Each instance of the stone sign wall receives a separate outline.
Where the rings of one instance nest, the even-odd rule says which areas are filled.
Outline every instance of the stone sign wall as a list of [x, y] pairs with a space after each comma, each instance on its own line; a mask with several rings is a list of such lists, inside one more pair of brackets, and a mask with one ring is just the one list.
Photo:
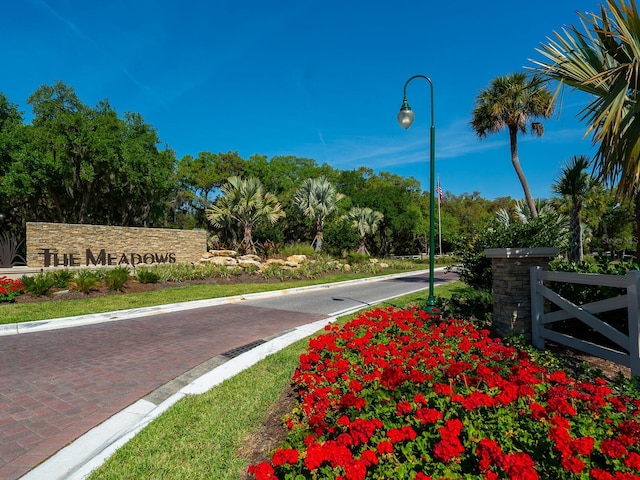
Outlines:
[[123, 227], [92, 225], [28, 222], [26, 227], [27, 251], [27, 266], [39, 268], [56, 267], [128, 266], [151, 265], [161, 263], [188, 263], [197, 262], [207, 250], [206, 243], [206, 232], [202, 230], [183, 230], [156, 228]]

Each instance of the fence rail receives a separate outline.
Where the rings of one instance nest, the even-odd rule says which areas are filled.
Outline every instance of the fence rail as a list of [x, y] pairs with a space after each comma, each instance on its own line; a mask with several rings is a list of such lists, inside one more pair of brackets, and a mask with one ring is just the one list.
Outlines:
[[[630, 367], [632, 376], [640, 375], [640, 306], [639, 302], [640, 282], [640, 272], [632, 271], [623, 276], [616, 275], [586, 274], [546, 271], [539, 267], [531, 267], [532, 342], [536, 348], [545, 349], [545, 339], [580, 350], [592, 355]], [[580, 305], [576, 305], [548, 287], [544, 282], [556, 282], [615, 287], [626, 289], [626, 294], [611, 298]], [[546, 328], [550, 324], [571, 318], [575, 318], [604, 336], [618, 347], [612, 348], [597, 344]], [[598, 318], [594, 314], [615, 310], [626, 308], [628, 315], [628, 335], [618, 330]], [[545, 299], [560, 307], [560, 310], [544, 313]]]

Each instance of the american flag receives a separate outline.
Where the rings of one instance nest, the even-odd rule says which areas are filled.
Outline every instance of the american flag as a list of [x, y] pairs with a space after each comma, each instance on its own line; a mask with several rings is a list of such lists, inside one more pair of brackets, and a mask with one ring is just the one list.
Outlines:
[[436, 191], [438, 195], [439, 201], [439, 203], [442, 203], [443, 198], [443, 194], [439, 179], [438, 180]]

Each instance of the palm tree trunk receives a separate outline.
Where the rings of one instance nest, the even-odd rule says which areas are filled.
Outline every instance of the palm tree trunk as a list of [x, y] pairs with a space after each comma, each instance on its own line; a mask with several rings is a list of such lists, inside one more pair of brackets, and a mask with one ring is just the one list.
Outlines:
[[636, 187], [635, 192], [635, 209], [636, 231], [636, 262], [640, 262], [640, 193], [638, 187]]
[[579, 206], [574, 206], [571, 211], [571, 216], [570, 227], [571, 235], [568, 255], [568, 259], [570, 262], [583, 260], [582, 228], [580, 220], [580, 210]]
[[316, 235], [313, 243], [311, 244], [315, 243], [315, 251], [318, 252], [322, 251], [323, 245], [323, 225], [322, 221], [318, 220], [316, 224]]
[[512, 163], [523, 189], [526, 201], [530, 211], [532, 218], [537, 218], [538, 215], [534, 200], [532, 196], [525, 176], [519, 162], [517, 144], [517, 127], [509, 127], [510, 139], [511, 159]]
[[360, 253], [367, 255], [368, 255], [368, 251], [366, 247], [366, 236], [362, 236], [360, 240], [359, 245], [357, 252]]
[[249, 254], [255, 254], [255, 246], [252, 239], [252, 225], [248, 224], [244, 226], [244, 236], [242, 240], [240, 246], [245, 252]]

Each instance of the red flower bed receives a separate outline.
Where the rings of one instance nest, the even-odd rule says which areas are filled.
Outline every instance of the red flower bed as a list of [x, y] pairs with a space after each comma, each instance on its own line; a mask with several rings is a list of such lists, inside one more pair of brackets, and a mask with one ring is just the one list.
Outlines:
[[300, 357], [300, 365], [293, 377], [300, 397], [299, 404], [285, 421], [290, 431], [287, 441], [273, 453], [272, 461], [250, 466], [249, 471], [256, 479], [335, 479], [352, 480], [375, 479], [561, 479], [570, 478], [617, 479], [640, 479], [640, 401], [614, 392], [601, 378], [591, 382], [576, 381], [562, 372], [551, 372], [536, 363], [528, 353], [505, 345], [469, 323], [453, 320], [443, 321], [418, 310], [401, 311], [377, 309], [362, 315], [342, 327], [332, 326], [310, 341], [308, 351]]
[[0, 279], [0, 302], [14, 302], [17, 297], [24, 292], [24, 287], [21, 281], [11, 279], [3, 275]]

